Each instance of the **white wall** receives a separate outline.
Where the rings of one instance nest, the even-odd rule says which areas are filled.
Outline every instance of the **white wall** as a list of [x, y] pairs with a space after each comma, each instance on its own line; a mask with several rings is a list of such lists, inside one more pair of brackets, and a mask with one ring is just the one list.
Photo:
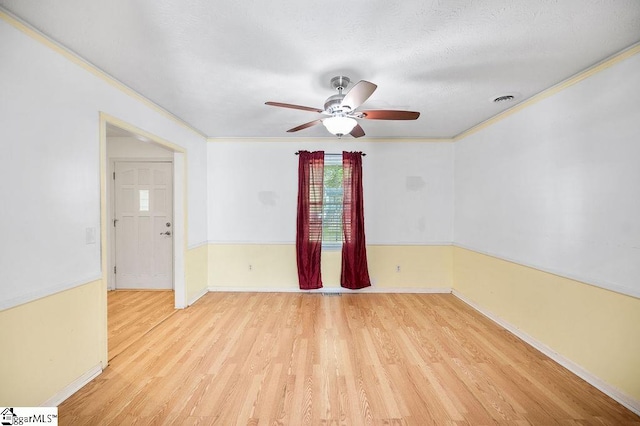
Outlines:
[[452, 239], [453, 195], [453, 145], [449, 143], [370, 142], [349, 140], [316, 142], [234, 141], [227, 142], [215, 141], [208, 144], [209, 241], [213, 243], [248, 243], [259, 244], [280, 243], [293, 244], [295, 239], [298, 157], [293, 154], [299, 150], [323, 150], [329, 153], [339, 153], [343, 151], [362, 151], [367, 154], [363, 161], [363, 179], [367, 244], [450, 244]]
[[464, 139], [455, 144], [455, 243], [470, 249], [639, 297], [640, 291], [640, 55], [635, 55]]
[[399, 141], [386, 143], [374, 143], [368, 148], [363, 167], [365, 195], [368, 244], [429, 245], [450, 245], [453, 237], [453, 158], [454, 148], [452, 143], [403, 143]]
[[[3, 144], [3, 165], [0, 169], [0, 231], [2, 235], [0, 246], [0, 309], [100, 278], [100, 261], [99, 112], [105, 112], [188, 150], [188, 195], [189, 245], [196, 245], [206, 240], [206, 144], [204, 138], [80, 66], [4, 21], [0, 19], [0, 39], [3, 47], [0, 51], [0, 133]], [[89, 243], [86, 238], [87, 229], [95, 231], [95, 241]]]

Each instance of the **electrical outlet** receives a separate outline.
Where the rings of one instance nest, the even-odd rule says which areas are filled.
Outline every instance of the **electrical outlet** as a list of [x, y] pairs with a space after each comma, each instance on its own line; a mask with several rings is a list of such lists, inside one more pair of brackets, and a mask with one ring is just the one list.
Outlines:
[[396, 267], [396, 271], [397, 273], [401, 272], [401, 268], [400, 265], [397, 265]]
[[252, 266], [250, 263], [248, 266], [248, 270], [251, 271], [252, 271]]

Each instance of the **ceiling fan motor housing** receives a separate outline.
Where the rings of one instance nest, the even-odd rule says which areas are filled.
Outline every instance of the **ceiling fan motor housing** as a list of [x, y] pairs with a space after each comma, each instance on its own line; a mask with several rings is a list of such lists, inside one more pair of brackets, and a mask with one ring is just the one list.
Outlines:
[[349, 84], [351, 80], [345, 76], [335, 76], [330, 80], [331, 87], [340, 93], [331, 96], [325, 101], [324, 106], [325, 112], [326, 112], [332, 115], [345, 115], [351, 112], [351, 107], [341, 104], [345, 96], [342, 92]]
[[324, 108], [327, 113], [334, 114], [348, 114], [351, 110], [347, 105], [343, 106], [342, 102], [345, 96], [345, 95], [341, 93], [339, 94], [333, 95], [328, 98], [327, 99], [324, 104]]

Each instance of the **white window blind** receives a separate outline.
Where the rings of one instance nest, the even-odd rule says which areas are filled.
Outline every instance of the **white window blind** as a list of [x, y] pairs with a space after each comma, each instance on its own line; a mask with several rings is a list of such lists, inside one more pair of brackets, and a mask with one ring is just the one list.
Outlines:
[[325, 154], [324, 161], [324, 191], [322, 215], [323, 219], [323, 225], [322, 248], [326, 250], [337, 250], [341, 249], [343, 240], [342, 217], [343, 207], [343, 177], [342, 154]]

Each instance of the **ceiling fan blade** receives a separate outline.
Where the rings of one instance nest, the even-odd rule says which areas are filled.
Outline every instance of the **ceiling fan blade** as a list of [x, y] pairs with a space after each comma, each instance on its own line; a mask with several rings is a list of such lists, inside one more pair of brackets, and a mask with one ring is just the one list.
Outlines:
[[364, 136], [365, 134], [364, 130], [362, 128], [359, 124], [356, 124], [356, 125], [350, 133], [350, 135], [354, 137], [354, 138], [358, 138]]
[[305, 129], [321, 123], [322, 121], [323, 120], [319, 119], [317, 120], [316, 120], [309, 122], [303, 124], [288, 130], [286, 131], [289, 132], [297, 132], [297, 131]]
[[368, 81], [362, 80], [355, 85], [351, 88], [342, 101], [342, 105], [348, 105], [353, 111], [357, 108], [367, 100], [373, 93], [378, 86]]
[[360, 111], [362, 118], [368, 119], [389, 120], [416, 120], [420, 116], [419, 112], [410, 111], [392, 110], [368, 110], [364, 111]]
[[308, 111], [321, 113], [324, 112], [323, 110], [316, 108], [297, 105], [284, 103], [267, 101], [269, 102], [265, 102], [266, 105], [295, 109]]

